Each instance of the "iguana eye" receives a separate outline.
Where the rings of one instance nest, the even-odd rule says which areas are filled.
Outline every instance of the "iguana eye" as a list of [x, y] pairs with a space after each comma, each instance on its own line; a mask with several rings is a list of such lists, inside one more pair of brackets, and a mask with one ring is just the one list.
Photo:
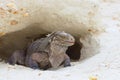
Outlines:
[[65, 36], [61, 36], [61, 38], [65, 39], [66, 37]]

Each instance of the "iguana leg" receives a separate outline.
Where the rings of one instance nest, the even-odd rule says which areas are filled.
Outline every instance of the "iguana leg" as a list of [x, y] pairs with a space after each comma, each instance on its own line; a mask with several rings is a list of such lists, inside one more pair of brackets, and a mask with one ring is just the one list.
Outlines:
[[23, 65], [25, 61], [24, 62], [25, 58], [25, 54], [23, 50], [16, 50], [8, 60], [8, 63], [12, 65], [18, 64], [22, 64]]
[[8, 63], [12, 65], [15, 65], [17, 61], [14, 56], [14, 54], [8, 59]]
[[64, 67], [71, 66], [70, 62], [70, 58], [66, 55], [65, 56]]
[[38, 63], [40, 69], [46, 70], [47, 69], [51, 67], [51, 63], [50, 65], [48, 54], [43, 52], [38, 52], [40, 53], [33, 53], [31, 56], [32, 59]]
[[35, 61], [30, 57], [27, 61], [26, 64], [27, 62], [27, 66], [33, 69], [39, 69], [38, 63]]

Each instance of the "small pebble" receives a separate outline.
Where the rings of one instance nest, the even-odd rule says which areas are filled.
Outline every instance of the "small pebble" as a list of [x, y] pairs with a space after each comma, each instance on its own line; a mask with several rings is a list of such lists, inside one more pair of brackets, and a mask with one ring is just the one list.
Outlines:
[[17, 22], [19, 21], [14, 20], [10, 21], [11, 26], [12, 25], [15, 25], [19, 23]]
[[97, 77], [93, 76], [92, 76], [88, 79], [91, 80], [98, 80]]

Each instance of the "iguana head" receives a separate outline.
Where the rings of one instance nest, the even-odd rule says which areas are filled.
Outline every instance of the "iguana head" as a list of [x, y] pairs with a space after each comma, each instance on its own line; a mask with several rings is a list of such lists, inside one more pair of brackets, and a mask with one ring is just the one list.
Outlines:
[[72, 46], [75, 42], [75, 40], [73, 36], [68, 33], [67, 33], [63, 31], [59, 31], [52, 33], [51, 36], [54, 35], [51, 40], [51, 42], [55, 42], [53, 43], [64, 46]]

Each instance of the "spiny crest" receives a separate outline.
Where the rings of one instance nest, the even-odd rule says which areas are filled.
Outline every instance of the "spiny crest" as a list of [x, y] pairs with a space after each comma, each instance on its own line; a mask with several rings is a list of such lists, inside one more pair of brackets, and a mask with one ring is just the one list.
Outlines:
[[54, 31], [56, 32], [52, 32], [51, 34], [46, 35], [47, 37], [59, 35], [60, 33], [64, 33], [65, 35], [65, 32], [63, 31]]

